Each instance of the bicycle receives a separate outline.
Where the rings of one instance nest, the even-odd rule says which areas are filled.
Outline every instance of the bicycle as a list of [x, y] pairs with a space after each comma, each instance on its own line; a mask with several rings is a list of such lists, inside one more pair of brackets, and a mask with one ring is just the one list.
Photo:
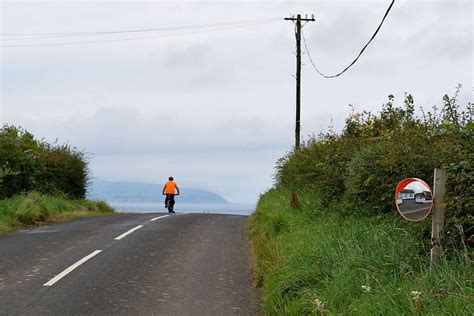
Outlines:
[[165, 203], [165, 207], [167, 208], [169, 213], [175, 213], [174, 208], [175, 202], [176, 204], [174, 197], [178, 195], [179, 195], [179, 193], [177, 194], [164, 194], [162, 195], [166, 195]]

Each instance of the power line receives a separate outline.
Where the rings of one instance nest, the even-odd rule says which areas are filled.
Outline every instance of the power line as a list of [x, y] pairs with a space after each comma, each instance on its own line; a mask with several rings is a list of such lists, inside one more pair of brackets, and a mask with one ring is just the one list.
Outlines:
[[392, 1], [379, 25], [370, 39], [365, 45], [354, 60], [344, 69], [340, 72], [334, 75], [326, 75], [321, 72], [316, 66], [311, 57], [311, 55], [307, 47], [307, 46], [305, 38], [303, 31], [302, 33], [301, 31], [303, 39], [305, 48], [311, 63], [313, 67], [316, 71], [317, 73], [326, 78], [334, 78], [340, 76], [356, 63], [359, 58], [371, 42], [376, 36], [379, 31], [392, 7], [396, 0], [392, 0]]
[[[171, 27], [156, 28], [140, 29], [123, 30], [113, 31], [104, 31], [82, 32], [70, 32], [48, 33], [0, 33], [0, 36], [45, 36], [44, 38], [54, 37], [83, 36], [98, 35], [113, 34], [132, 33], [151, 32], [162, 31], [177, 30], [199, 28], [205, 28], [225, 26], [263, 22], [267, 21], [280, 20], [280, 18], [270, 18], [266, 19], [246, 20], [206, 24]], [[33, 38], [20, 38], [17, 40], [24, 39], [37, 39], [43, 37], [37, 37]], [[2, 39], [5, 40], [15, 40], [13, 39]]]
[[248, 24], [231, 26], [209, 29], [197, 31], [176, 33], [164, 34], [157, 35], [151, 36], [138, 37], [117, 39], [103, 40], [88, 41], [74, 42], [52, 43], [36, 44], [14, 45], [0, 45], [0, 48], [23, 47], [33, 47], [56, 46], [78, 45], [85, 44], [105, 43], [114, 42], [129, 41], [138, 40], [155, 38], [166, 37], [170, 37], [190, 35], [194, 34], [211, 32], [248, 27], [275, 22], [276, 20], [271, 21], [261, 22]]

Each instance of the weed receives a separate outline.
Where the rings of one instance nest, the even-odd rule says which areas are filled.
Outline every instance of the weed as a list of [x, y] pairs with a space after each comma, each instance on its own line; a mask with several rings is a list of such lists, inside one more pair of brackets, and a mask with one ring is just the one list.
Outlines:
[[44, 195], [36, 192], [29, 193], [15, 196], [11, 198], [0, 200], [0, 233], [7, 232], [19, 227], [41, 223], [54, 222], [73, 219], [79, 217], [114, 213], [114, 210], [106, 203], [102, 201], [76, 200], [70, 199], [63, 195], [53, 196]]
[[252, 244], [255, 275], [262, 288], [265, 313], [269, 315], [324, 315], [328, 314], [359, 315], [444, 315], [472, 315], [474, 292], [470, 283], [472, 264], [464, 255], [445, 258], [437, 268], [430, 268], [429, 249], [422, 248], [424, 225], [412, 225], [392, 216], [371, 217], [342, 214], [318, 207], [317, 197], [300, 194], [301, 212], [291, 211], [290, 189], [280, 188], [271, 190], [262, 196], [256, 211], [249, 219], [249, 234]]

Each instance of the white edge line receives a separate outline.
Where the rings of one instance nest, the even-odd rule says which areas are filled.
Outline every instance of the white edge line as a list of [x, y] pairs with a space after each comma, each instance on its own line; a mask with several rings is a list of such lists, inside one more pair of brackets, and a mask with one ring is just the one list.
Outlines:
[[144, 226], [142, 225], [138, 225], [137, 227], [133, 228], [126, 232], [115, 238], [115, 240], [119, 240], [130, 234], [136, 230]]
[[164, 215], [162, 216], [161, 216], [150, 219], [150, 221], [154, 221], [159, 219], [162, 218], [170, 216], [168, 215]]
[[416, 212], [425, 211], [429, 209], [431, 207], [425, 207], [427, 208], [423, 208], [416, 210], [409, 211], [403, 212], [401, 213], [404, 214], [414, 213]]
[[95, 251], [83, 258], [66, 269], [43, 285], [44, 286], [51, 286], [53, 285], [62, 278], [87, 261], [93, 257], [101, 252], [103, 250], [95, 250]]

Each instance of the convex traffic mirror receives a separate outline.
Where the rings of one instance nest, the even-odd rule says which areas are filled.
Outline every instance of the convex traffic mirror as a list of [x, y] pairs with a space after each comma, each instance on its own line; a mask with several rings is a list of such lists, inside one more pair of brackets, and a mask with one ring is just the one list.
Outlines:
[[432, 191], [430, 187], [422, 180], [417, 178], [408, 178], [399, 182], [395, 189], [396, 208], [402, 217], [410, 221], [420, 221], [427, 217], [431, 211], [433, 206]]

